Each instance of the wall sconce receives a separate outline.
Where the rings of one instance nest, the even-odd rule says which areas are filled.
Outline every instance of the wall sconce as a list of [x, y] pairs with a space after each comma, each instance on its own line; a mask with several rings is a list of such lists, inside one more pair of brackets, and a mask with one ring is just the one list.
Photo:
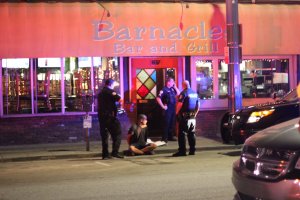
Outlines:
[[[184, 9], [183, 11], [184, 8], [183, 7], [184, 1], [180, 1], [181, 5], [181, 14], [179, 26], [180, 30], [183, 30], [183, 22], [182, 21], [183, 17], [183, 13]], [[187, 3], [186, 2], [185, 8], [188, 9], [189, 8], [189, 4]]]
[[103, 20], [105, 12], [107, 12], [106, 16], [108, 17], [112, 16], [111, 15], [108, 9], [101, 3], [97, 1], [97, 4], [100, 6], [104, 9], [102, 14], [101, 18], [98, 28], [99, 33], [101, 30], [102, 32], [103, 26], [103, 24], [101, 23]]
[[97, 4], [103, 8], [105, 13], [106, 12], [107, 12], [106, 16], [108, 17], [112, 16], [111, 15], [108, 9], [101, 3], [97, 1]]

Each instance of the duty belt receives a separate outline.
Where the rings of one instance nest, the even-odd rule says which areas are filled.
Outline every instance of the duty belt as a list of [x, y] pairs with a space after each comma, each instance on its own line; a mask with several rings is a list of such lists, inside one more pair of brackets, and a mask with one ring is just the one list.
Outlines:
[[195, 112], [183, 112], [182, 115], [184, 118], [191, 118], [195, 117]]

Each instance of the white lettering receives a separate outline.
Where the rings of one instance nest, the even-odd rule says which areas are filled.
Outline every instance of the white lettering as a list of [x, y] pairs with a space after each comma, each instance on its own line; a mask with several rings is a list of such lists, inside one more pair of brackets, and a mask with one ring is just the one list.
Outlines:
[[94, 28], [94, 40], [98, 40], [103, 41], [108, 40], [113, 38], [114, 34], [113, 27], [113, 23], [112, 23], [108, 21], [95, 21], [97, 22], [93, 22]]
[[116, 35], [116, 40], [121, 41], [129, 40], [131, 39], [130, 34], [130, 29], [128, 27], [125, 27], [118, 29]]
[[168, 36], [167, 34], [168, 39], [173, 40], [181, 40], [182, 38], [182, 36], [180, 28], [178, 26], [171, 28], [169, 31]]
[[132, 53], [136, 54], [140, 54], [142, 52], [143, 48], [142, 46], [127, 46], [123, 44], [117, 43], [115, 44], [114, 45], [114, 52], [117, 54], [123, 54], [125, 53], [134, 54]]
[[94, 40], [101, 41], [109, 40], [114, 39], [118, 41], [130, 41], [153, 40], [187, 40], [191, 41], [202, 40], [207, 40], [209, 39], [213, 41], [220, 40], [224, 38], [224, 32], [221, 26], [214, 26], [209, 29], [207, 29], [204, 21], [201, 21], [198, 25], [188, 26], [182, 32], [178, 26], [173, 26], [167, 29], [162, 27], [153, 26], [147, 27], [135, 27], [131, 28], [126, 26], [122, 26], [115, 28], [113, 23], [109, 21], [93, 21], [94, 31]]
[[160, 45], [158, 46], [154, 46], [150, 47], [150, 53], [154, 53], [152, 54], [159, 53], [176, 53], [177, 50], [176, 43], [174, 43], [170, 46], [164, 46]]
[[218, 43], [214, 42], [211, 43], [207, 42], [203, 44], [197, 44], [196, 42], [192, 42], [187, 45], [187, 51], [192, 53], [207, 52], [214, 52], [214, 53], [218, 52]]
[[222, 38], [223, 34], [222, 28], [219, 26], [214, 26], [210, 29], [212, 30], [209, 30], [210, 39], [214, 40], [218, 40]]
[[[190, 40], [196, 40], [198, 38], [197, 33], [198, 33], [198, 29], [197, 26], [190, 26], [192, 27], [188, 27], [185, 31], [185, 35], [184, 33], [185, 38], [189, 39]], [[192, 34], [192, 33], [193, 29], [195, 33], [193, 37]], [[189, 36], [190, 35], [192, 36]]]
[[136, 38], [134, 39], [139, 40], [143, 40], [143, 39], [142, 35], [146, 33], [146, 28], [144, 27], [136, 27], [135, 30], [136, 34]]
[[159, 32], [159, 37], [157, 38], [162, 39], [166, 38], [165, 37], [165, 34], [163, 29], [159, 27], [150, 27], [150, 40], [156, 40], [156, 32]]

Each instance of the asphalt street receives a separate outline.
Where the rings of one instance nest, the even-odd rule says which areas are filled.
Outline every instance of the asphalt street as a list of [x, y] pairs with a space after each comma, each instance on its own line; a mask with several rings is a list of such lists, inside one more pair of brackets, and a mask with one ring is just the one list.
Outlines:
[[0, 164], [0, 200], [16, 200], [20, 199], [25, 200], [61, 200], [79, 199], [104, 200], [139, 200], [148, 199], [197, 200], [233, 200], [235, 191], [231, 183], [231, 173], [232, 163], [238, 158], [239, 150], [215, 150], [198, 152], [195, 156], [178, 157], [174, 158], [167, 154], [159, 154], [148, 156], [129, 157], [122, 159], [101, 160], [100, 158], [81, 158], [50, 160], [29, 161], [23, 162], [5, 162]]

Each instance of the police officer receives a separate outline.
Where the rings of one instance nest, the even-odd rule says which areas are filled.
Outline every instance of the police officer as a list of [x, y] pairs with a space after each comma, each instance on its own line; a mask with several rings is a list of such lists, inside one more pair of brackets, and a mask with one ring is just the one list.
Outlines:
[[[112, 157], [123, 158], [123, 156], [119, 154], [119, 150], [121, 142], [121, 126], [119, 121], [117, 118], [117, 107], [116, 103], [120, 101], [121, 97], [114, 91], [114, 79], [108, 79], [105, 81], [105, 85], [101, 92], [98, 95], [98, 116], [100, 127], [100, 132], [102, 140], [102, 159], [108, 159]], [[112, 152], [110, 157], [108, 150], [108, 142], [109, 134], [111, 135], [112, 141]]]
[[173, 78], [168, 78], [166, 82], [166, 84], [160, 92], [156, 99], [163, 111], [164, 125], [163, 135], [161, 140], [167, 143], [169, 141], [177, 141], [174, 137], [175, 128], [176, 104], [176, 98], [179, 94], [180, 92], [176, 86], [176, 85]]
[[187, 135], [189, 146], [190, 147], [189, 151], [189, 155], [195, 155], [195, 144], [196, 146], [195, 131], [196, 121], [195, 119], [200, 107], [200, 103], [199, 101], [198, 94], [193, 91], [190, 87], [189, 81], [185, 80], [182, 84], [183, 90], [180, 94], [179, 96], [178, 103], [176, 111], [179, 122], [179, 128], [178, 143], [179, 147], [177, 152], [172, 155], [175, 157], [182, 156], [186, 156], [186, 141], [185, 136]]

